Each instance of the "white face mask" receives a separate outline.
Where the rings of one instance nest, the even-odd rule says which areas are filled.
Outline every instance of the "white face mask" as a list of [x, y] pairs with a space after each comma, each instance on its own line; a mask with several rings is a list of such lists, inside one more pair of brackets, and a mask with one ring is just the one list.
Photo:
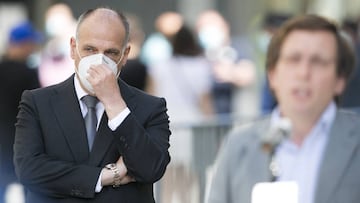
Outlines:
[[208, 50], [210, 49], [211, 50], [219, 48], [224, 44], [226, 37], [224, 31], [223, 31], [219, 28], [215, 26], [208, 26], [203, 28], [199, 31], [198, 38], [199, 36], [200, 43], [204, 49]]
[[[87, 79], [88, 74], [87, 72], [89, 69], [91, 65], [97, 65], [104, 64], [116, 75], [116, 79], [119, 76], [120, 72], [117, 67], [120, 62], [121, 62], [123, 55], [117, 63], [116, 63], [111, 59], [105, 55], [100, 53], [99, 54], [95, 54], [91, 55], [81, 58], [81, 59], [75, 72], [76, 72], [80, 81], [84, 88], [92, 94], [94, 94], [95, 93], [92, 86]], [[78, 53], [80, 57], [81, 57], [79, 53]]]

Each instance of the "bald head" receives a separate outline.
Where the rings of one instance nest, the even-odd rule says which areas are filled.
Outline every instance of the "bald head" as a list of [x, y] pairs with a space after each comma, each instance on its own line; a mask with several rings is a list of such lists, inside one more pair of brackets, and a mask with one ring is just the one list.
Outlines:
[[[108, 8], [101, 7], [101, 8], [90, 9], [85, 12], [79, 16], [78, 21], [76, 29], [76, 37], [78, 40], [79, 36], [79, 31], [82, 26], [83, 22], [89, 20], [100, 20], [104, 22], [105, 23], [112, 22], [117, 19], [124, 28], [125, 32], [125, 36], [124, 45], [125, 43], [126, 45], [129, 40], [129, 24], [127, 19], [124, 14], [118, 11]], [[93, 28], [96, 29], [96, 27]]]
[[98, 8], [96, 9], [88, 10], [79, 17], [76, 32], [76, 37], [72, 37], [70, 41], [71, 51], [71, 56], [75, 63], [75, 67], [77, 68], [80, 61], [83, 57], [101, 53], [113, 60], [118, 66], [119, 69], [126, 63], [127, 57], [130, 51], [130, 45], [128, 44], [129, 38], [129, 26], [127, 20], [123, 14], [108, 8]]

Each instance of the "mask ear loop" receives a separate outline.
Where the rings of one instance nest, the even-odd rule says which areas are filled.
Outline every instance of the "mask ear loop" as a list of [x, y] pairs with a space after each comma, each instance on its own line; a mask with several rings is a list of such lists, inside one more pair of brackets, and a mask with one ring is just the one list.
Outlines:
[[[118, 69], [117, 74], [116, 73], [116, 78], [118, 78], [120, 74], [121, 70], [122, 69]], [[117, 64], [116, 62], [116, 67], [118, 68], [118, 64], [122, 61], [123, 57], [123, 55], [122, 55], [119, 61], [118, 62]]]
[[[126, 49], [126, 47], [125, 45], [122, 51], [122, 55], [118, 62], [117, 61], [116, 66], [117, 68], [119, 64], [122, 60], [124, 56], [124, 53]], [[116, 74], [116, 78], [118, 78], [120, 74], [121, 70], [119, 69], [118, 73]]]
[[[78, 43], [76, 38], [75, 42], [76, 40], [76, 51], [79, 57], [80, 57], [80, 61], [82, 59], [82, 55], [81, 57], [79, 50], [78, 49]], [[75, 71], [78, 76], [79, 72], [78, 74], [78, 68], [79, 67], [75, 68]]]

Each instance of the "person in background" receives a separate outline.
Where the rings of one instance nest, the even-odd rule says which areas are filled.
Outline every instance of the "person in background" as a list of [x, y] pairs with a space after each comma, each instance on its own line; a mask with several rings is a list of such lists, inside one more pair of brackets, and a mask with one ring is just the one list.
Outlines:
[[170, 152], [172, 155], [172, 161], [162, 182], [164, 197], [163, 202], [191, 202], [195, 195], [189, 189], [196, 185], [196, 179], [194, 175], [192, 164], [193, 137], [190, 128], [183, 126], [191, 126], [200, 124], [210, 119], [213, 114], [211, 95], [211, 67], [209, 61], [204, 57], [202, 48], [201, 48], [193, 31], [190, 27], [183, 25], [170, 41], [172, 45], [173, 54], [171, 58], [154, 64], [150, 66], [150, 73], [154, 82], [154, 94], [166, 98], [169, 110], [169, 115], [171, 119], [171, 123], [170, 127], [173, 129], [173, 134], [170, 140], [171, 145]]
[[211, 67], [209, 61], [204, 57], [203, 52], [192, 30], [188, 27], [183, 25], [170, 41], [172, 46], [173, 54], [171, 58], [154, 64], [150, 67], [150, 73], [154, 79], [154, 89], [155, 95], [159, 95], [167, 98], [169, 113], [174, 123], [198, 122], [210, 117], [213, 112], [211, 100]]
[[169, 59], [172, 55], [172, 46], [170, 41], [173, 36], [180, 28], [184, 24], [183, 16], [177, 12], [173, 11], [165, 11], [156, 17], [154, 25], [155, 29], [155, 32], [151, 34], [147, 37], [145, 41], [142, 49], [140, 59], [148, 66], [149, 66], [155, 63]]
[[132, 14], [126, 14], [129, 21], [130, 27], [130, 36], [129, 43], [131, 47], [131, 52], [129, 53], [128, 60], [124, 67], [122, 69], [120, 74], [120, 78], [124, 80], [128, 84], [146, 92], [152, 93], [152, 81], [148, 69], [147, 65], [140, 60], [140, 55], [145, 35], [140, 20], [136, 15]]
[[152, 96], [128, 85], [118, 77], [121, 67], [125, 65], [130, 49], [128, 44], [129, 36], [129, 24], [124, 14], [112, 9], [104, 7], [86, 10], [79, 18], [75, 36], [70, 39], [71, 56], [74, 61], [75, 73], [63, 82], [56, 85], [31, 91], [24, 91], [20, 104], [17, 118], [14, 149], [14, 160], [16, 173], [19, 180], [26, 188], [26, 202], [47, 203], [70, 202], [74, 203], [87, 202], [135, 202], [154, 203], [153, 184], [162, 177], [170, 160], [170, 156], [168, 151], [170, 131], [165, 99]]
[[359, 92], [360, 84], [360, 45], [358, 20], [346, 19], [342, 24], [342, 29], [344, 30], [344, 34], [348, 37], [349, 42], [355, 51], [356, 57], [356, 67], [354, 72], [348, 83], [347, 87], [343, 93], [340, 98], [340, 104], [343, 108], [347, 108], [352, 109], [358, 112], [360, 112], [360, 96]]
[[[358, 114], [339, 109], [336, 102], [343, 91], [354, 68], [354, 55], [347, 42], [342, 36], [337, 25], [325, 18], [315, 15], [304, 15], [293, 18], [282, 25], [272, 38], [268, 49], [266, 61], [266, 70], [270, 86], [278, 102], [271, 115], [237, 127], [229, 135], [218, 156], [208, 198], [208, 203], [238, 203], [261, 202], [255, 200], [265, 196], [267, 191], [278, 191], [277, 195], [273, 193], [269, 194], [264, 202], [334, 203], [341, 202], [359, 202], [360, 171], [360, 118]], [[293, 196], [287, 192], [291, 187]], [[286, 198], [288, 201], [279, 201]], [[263, 193], [259, 190], [261, 186]]]
[[44, 87], [56, 84], [65, 80], [74, 73], [73, 66], [73, 62], [71, 59], [69, 49], [69, 38], [75, 33], [76, 21], [74, 17], [71, 8], [67, 4], [63, 3], [58, 3], [51, 5], [46, 11], [45, 16], [45, 32], [47, 37], [47, 41], [41, 53], [40, 59], [39, 70], [39, 77], [41, 86]]
[[11, 30], [9, 34], [9, 38], [5, 53], [0, 63], [0, 93], [2, 96], [0, 103], [0, 203], [4, 202], [4, 196], [7, 186], [12, 183], [17, 182], [13, 162], [13, 150], [16, 116], [18, 112], [18, 107], [22, 92], [25, 90], [37, 88], [40, 86], [36, 69], [31, 69], [27, 63], [29, 56], [37, 50], [42, 42], [42, 34], [36, 31], [30, 22], [26, 21], [15, 25]]
[[[251, 86], [255, 81], [255, 67], [251, 61], [246, 59], [239, 55], [239, 52], [234, 47], [231, 37], [229, 24], [223, 16], [216, 10], [206, 10], [200, 13], [196, 21], [196, 30], [197, 36], [204, 51], [206, 57], [211, 63], [212, 87], [211, 93], [214, 112], [220, 122], [230, 123], [232, 118], [234, 117], [235, 111], [234, 107], [235, 95], [238, 89]], [[241, 109], [242, 114], [247, 114], [245, 109]], [[240, 99], [245, 99], [244, 97]]]

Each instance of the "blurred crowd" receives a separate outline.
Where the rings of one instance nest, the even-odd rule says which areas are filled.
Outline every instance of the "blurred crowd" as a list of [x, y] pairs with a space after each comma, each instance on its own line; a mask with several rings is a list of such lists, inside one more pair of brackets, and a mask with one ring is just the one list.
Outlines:
[[[170, 139], [172, 161], [158, 189], [162, 191], [161, 202], [174, 203], [181, 202], [194, 203], [203, 198], [198, 190], [200, 182], [192, 167], [194, 146], [191, 127], [213, 123], [223, 123], [231, 125], [234, 120], [249, 119], [271, 112], [277, 103], [270, 89], [264, 68], [266, 50], [272, 35], [283, 22], [292, 17], [288, 14], [276, 13], [265, 14], [257, 32], [250, 38], [241, 40], [231, 35], [231, 27], [222, 14], [216, 10], [207, 10], [200, 13], [195, 23], [186, 22], [180, 12], [168, 11], [159, 14], [154, 23], [154, 32], [146, 36], [140, 18], [133, 13], [128, 13], [130, 25], [130, 42], [131, 50], [128, 61], [121, 71], [120, 78], [129, 84], [151, 94], [166, 98], [173, 134]], [[75, 35], [76, 18], [68, 5], [60, 3], [50, 6], [44, 16], [44, 30], [36, 29], [33, 23], [25, 18], [13, 24], [9, 30], [6, 44], [3, 55], [0, 60], [0, 94], [2, 95], [0, 121], [0, 203], [6, 198], [5, 192], [10, 190], [10, 185], [17, 182], [12, 163], [12, 149], [18, 103], [23, 90], [49, 86], [61, 82], [74, 73], [74, 64], [70, 57], [70, 37]], [[360, 106], [360, 96], [357, 92], [360, 82], [360, 73], [358, 67], [350, 79], [348, 87], [340, 98], [339, 106], [354, 108]], [[343, 34], [356, 52], [357, 57], [360, 53], [358, 21], [350, 19], [342, 22]], [[7, 202], [15, 202], [9, 198]]]

